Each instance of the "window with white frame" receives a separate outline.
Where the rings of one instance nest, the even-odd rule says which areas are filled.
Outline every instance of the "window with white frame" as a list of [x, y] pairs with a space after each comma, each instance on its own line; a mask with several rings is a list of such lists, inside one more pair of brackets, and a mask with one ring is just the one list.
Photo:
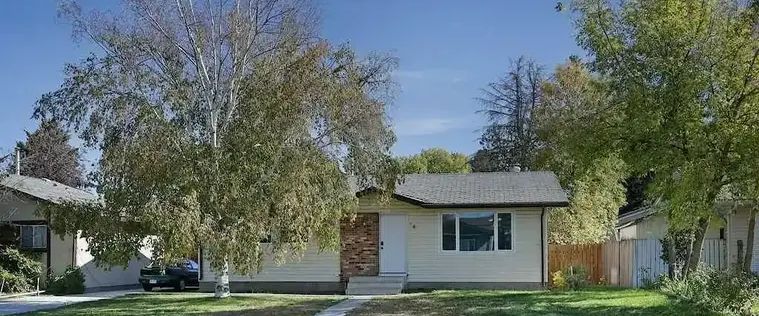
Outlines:
[[442, 233], [442, 250], [449, 251], [480, 251], [511, 250], [513, 245], [512, 230], [512, 213], [486, 212], [460, 212], [456, 213], [446, 213], [441, 215]]
[[20, 225], [20, 249], [45, 249], [47, 246], [47, 225]]

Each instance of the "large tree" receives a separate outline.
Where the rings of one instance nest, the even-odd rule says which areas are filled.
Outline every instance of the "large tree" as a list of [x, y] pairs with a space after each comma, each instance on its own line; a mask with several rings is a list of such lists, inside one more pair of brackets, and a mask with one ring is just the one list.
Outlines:
[[714, 215], [714, 202], [724, 186], [755, 174], [741, 170], [740, 166], [752, 165], [752, 158], [759, 149], [756, 135], [759, 128], [759, 41], [757, 37], [757, 5], [749, 9], [738, 1], [707, 0], [703, 1], [665, 0], [636, 1], [627, 0], [616, 3], [604, 0], [580, 0], [573, 3], [579, 30], [579, 44], [586, 49], [592, 59], [592, 68], [607, 80], [611, 107], [623, 116], [614, 127], [618, 132], [620, 153], [634, 175], [656, 174], [649, 191], [657, 197], [665, 200], [671, 227], [674, 231], [690, 231], [690, 240], [687, 270], [694, 269], [700, 259], [700, 251], [708, 224]]
[[[533, 121], [533, 111], [540, 101], [541, 95], [541, 88], [544, 78], [543, 70], [537, 63], [523, 56], [512, 62], [507, 74], [495, 82], [490, 83], [487, 88], [483, 90], [483, 96], [479, 98], [483, 108], [479, 112], [485, 115], [489, 123], [484, 129], [480, 141], [483, 147], [478, 160], [478, 170], [489, 171], [507, 171], [515, 166], [525, 169], [532, 169], [534, 162], [534, 158], [537, 141]], [[488, 165], [482, 166], [486, 161]]]
[[622, 183], [627, 173], [627, 167], [620, 157], [619, 150], [615, 144], [615, 129], [609, 127], [618, 124], [620, 118], [615, 112], [610, 110], [604, 82], [590, 73], [579, 60], [573, 59], [558, 67], [551, 79], [543, 83], [541, 102], [534, 114], [536, 133], [541, 145], [537, 152], [536, 165], [543, 169], [555, 171], [562, 185], [569, 193], [570, 207], [549, 213], [549, 239], [551, 243], [568, 244], [581, 244], [602, 242], [607, 239], [613, 231], [619, 210], [625, 203], [625, 188]]
[[423, 173], [466, 173], [471, 171], [468, 163], [468, 157], [463, 154], [450, 152], [441, 148], [433, 148], [423, 150], [419, 154], [398, 158], [401, 170], [404, 174]]
[[[326, 249], [338, 246], [338, 221], [355, 208], [356, 202], [347, 178], [354, 175], [361, 185], [371, 182], [392, 192], [396, 165], [388, 153], [395, 139], [386, 117], [385, 106], [394, 90], [390, 75], [396, 60], [378, 55], [360, 58], [347, 47], [334, 47], [314, 37], [311, 8], [298, 1], [278, 0], [198, 1], [155, 1], [131, 0], [122, 15], [82, 14], [77, 5], [65, 5], [62, 12], [71, 19], [78, 33], [102, 47], [102, 53], [66, 67], [66, 78], [61, 88], [40, 98], [36, 116], [61, 120], [77, 131], [86, 144], [103, 151], [94, 177], [103, 202], [95, 205], [63, 205], [68, 211], [46, 210], [57, 233], [70, 233], [82, 228], [92, 253], [101, 262], [123, 264], [144, 245], [152, 246], [158, 259], [173, 260], [202, 247], [205, 261], [216, 273], [216, 297], [229, 296], [228, 270], [231, 264], [238, 273], [257, 273], [264, 255], [270, 250], [279, 261], [299, 256], [311, 241]], [[271, 235], [272, 248], [263, 249], [259, 241]]]
[[[26, 141], [18, 143], [17, 148], [20, 152], [22, 157], [20, 161], [22, 175], [50, 179], [74, 187], [82, 187], [85, 183], [84, 173], [81, 162], [81, 155], [78, 149], [69, 144], [70, 136], [56, 121], [42, 121], [38, 129], [33, 132], [26, 132], [27, 137]], [[14, 160], [8, 164], [10, 173], [15, 173], [16, 165]]]

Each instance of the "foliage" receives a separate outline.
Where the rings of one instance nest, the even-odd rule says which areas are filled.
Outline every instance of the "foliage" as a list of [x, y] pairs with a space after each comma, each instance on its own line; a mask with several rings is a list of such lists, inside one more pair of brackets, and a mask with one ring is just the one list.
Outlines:
[[401, 169], [404, 174], [423, 173], [466, 173], [470, 171], [467, 155], [449, 152], [441, 148], [432, 148], [423, 150], [418, 154], [410, 156], [397, 158]]
[[[696, 229], [692, 243], [692, 249], [700, 249], [718, 194], [725, 185], [756, 174], [741, 169], [758, 169], [754, 153], [759, 149], [759, 93], [759, 44], [755, 30], [759, 6], [747, 7], [736, 1], [703, 1], [665, 0], [644, 1], [628, 0], [618, 2], [603, 0], [577, 0], [572, 5], [578, 27], [578, 42], [590, 55], [592, 69], [605, 79], [610, 100], [606, 110], [621, 117], [607, 127], [615, 137], [606, 146], [616, 148], [633, 175], [656, 174], [649, 188], [654, 199], [663, 199], [669, 203], [669, 224], [674, 229]], [[688, 260], [688, 268], [693, 269], [699, 260], [700, 253], [696, 250]]]
[[562, 290], [571, 290], [575, 291], [587, 287], [589, 284], [589, 275], [587, 269], [583, 266], [571, 266], [561, 270], [555, 271], [552, 276], [553, 286], [555, 289]]
[[480, 142], [483, 147], [483, 153], [487, 153], [489, 159], [477, 161], [489, 163], [484, 166], [478, 165], [477, 170], [498, 171], [507, 171], [515, 165], [527, 170], [532, 168], [537, 147], [537, 140], [533, 123], [533, 111], [540, 101], [541, 95], [541, 87], [544, 77], [543, 69], [537, 63], [522, 56], [512, 62], [506, 75], [495, 82], [489, 84], [487, 88], [482, 91], [484, 95], [480, 98], [483, 108], [480, 112], [485, 114], [490, 123], [484, 129]]
[[22, 275], [16, 274], [11, 273], [0, 267], [0, 284], [2, 284], [2, 289], [0, 292], [0, 294], [5, 293], [19, 293], [31, 291], [34, 287], [30, 280]]
[[564, 290], [568, 288], [568, 283], [565, 275], [563, 270], [557, 270], [552, 273], [552, 282], [553, 288], [561, 290]]
[[[542, 145], [537, 158], [537, 166], [556, 172], [563, 187], [569, 191], [570, 208], [551, 211], [549, 219], [549, 242], [561, 244], [584, 244], [601, 242], [607, 239], [615, 225], [619, 208], [625, 203], [625, 189], [622, 183], [627, 174], [627, 166], [612, 146], [607, 146], [613, 135], [606, 126], [620, 120], [614, 113], [601, 111], [606, 107], [603, 84], [591, 76], [587, 69], [577, 61], [571, 61], [557, 68], [551, 81], [544, 82], [542, 102], [535, 112], [535, 121], [537, 133]], [[595, 139], [591, 142], [586, 140]]]
[[78, 267], [68, 266], [62, 275], [52, 276], [47, 285], [46, 293], [58, 295], [75, 294], [79, 294], [84, 293], [85, 287], [84, 283], [85, 283], [84, 275]]
[[23, 254], [14, 248], [8, 247], [2, 247], [0, 250], [0, 279], [4, 279], [6, 283], [4, 287], [4, 292], [22, 292], [32, 290], [36, 284], [37, 278], [41, 275], [42, 269], [42, 264]]
[[735, 315], [750, 315], [753, 304], [756, 303], [759, 294], [755, 285], [755, 277], [751, 274], [738, 269], [719, 270], [708, 266], [701, 266], [689, 273], [688, 278], [663, 278], [660, 284], [663, 292], [685, 302], [716, 312]]
[[[78, 149], [69, 144], [70, 135], [55, 121], [49, 121], [43, 120], [37, 130], [33, 132], [26, 132], [27, 141], [18, 143], [17, 147], [21, 152], [22, 156], [21, 163], [21, 173], [26, 176], [49, 179], [74, 187], [80, 187], [86, 184], [81, 163], [81, 155]], [[15, 173], [15, 159], [8, 164], [9, 171]]]
[[120, 16], [84, 15], [76, 5], [64, 6], [63, 14], [70, 17], [77, 31], [101, 46], [105, 53], [66, 67], [66, 79], [59, 90], [41, 96], [34, 115], [64, 122], [89, 145], [103, 150], [94, 177], [103, 204], [50, 206], [43, 211], [52, 218], [51, 227], [59, 234], [82, 232], [98, 262], [125, 265], [143, 245], [152, 246], [159, 260], [172, 261], [194, 252], [202, 244], [206, 261], [217, 274], [217, 297], [228, 296], [228, 268], [231, 263], [239, 274], [253, 274], [259, 270], [264, 253], [259, 241], [271, 234], [273, 256], [280, 262], [300, 256], [311, 241], [323, 248], [338, 247], [338, 221], [357, 206], [355, 195], [350, 192], [348, 176], [355, 176], [361, 186], [371, 182], [391, 193], [398, 171], [388, 152], [395, 140], [384, 108], [392, 99], [394, 84], [390, 75], [397, 62], [391, 57], [375, 55], [360, 58], [347, 46], [334, 47], [323, 41], [313, 41], [308, 5], [299, 1], [252, 0], [193, 6], [187, 1], [133, 1]]

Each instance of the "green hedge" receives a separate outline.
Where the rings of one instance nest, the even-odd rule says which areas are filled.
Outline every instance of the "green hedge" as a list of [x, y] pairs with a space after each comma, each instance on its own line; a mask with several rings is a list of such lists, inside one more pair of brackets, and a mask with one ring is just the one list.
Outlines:
[[0, 283], [3, 287], [2, 291], [5, 293], [22, 292], [30, 291], [35, 289], [37, 280], [41, 273], [43, 264], [23, 254], [14, 248], [4, 247], [0, 249]]
[[52, 276], [50, 281], [47, 286], [46, 293], [58, 295], [73, 294], [79, 294], [84, 293], [85, 288], [84, 283], [85, 282], [84, 275], [78, 267], [69, 266], [62, 275]]

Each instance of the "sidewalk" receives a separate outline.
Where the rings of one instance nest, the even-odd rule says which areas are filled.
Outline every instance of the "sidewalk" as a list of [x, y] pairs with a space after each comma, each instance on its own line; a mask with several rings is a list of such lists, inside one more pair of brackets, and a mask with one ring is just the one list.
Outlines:
[[89, 293], [75, 295], [59, 296], [45, 295], [33, 296], [35, 295], [0, 299], [0, 315], [7, 315], [23, 313], [56, 308], [67, 305], [77, 303], [94, 301], [113, 298], [129, 294], [142, 293], [137, 290], [121, 290], [117, 291], [109, 291]]

